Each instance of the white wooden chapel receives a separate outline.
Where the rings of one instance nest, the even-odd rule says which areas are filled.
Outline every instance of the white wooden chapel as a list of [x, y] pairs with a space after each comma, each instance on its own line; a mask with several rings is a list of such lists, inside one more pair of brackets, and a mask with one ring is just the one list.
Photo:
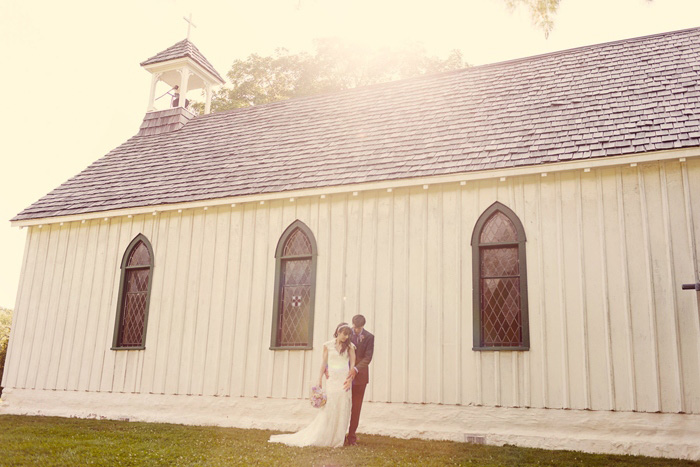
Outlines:
[[[340, 92], [210, 114], [211, 89], [225, 82], [188, 38], [141, 63], [153, 76], [147, 113], [139, 133], [17, 215], [11, 222], [28, 233], [4, 379], [1, 412], [157, 421], [295, 430], [315, 415], [306, 398], [319, 366], [320, 347], [340, 322], [362, 312], [377, 342], [360, 425], [360, 432], [600, 452], [617, 452], [700, 459], [700, 327], [697, 291], [681, 289], [700, 280], [700, 29], [696, 28], [580, 48]], [[177, 107], [155, 111], [156, 85], [163, 82], [180, 91]], [[197, 117], [186, 107], [188, 91], [205, 89], [206, 111]]]

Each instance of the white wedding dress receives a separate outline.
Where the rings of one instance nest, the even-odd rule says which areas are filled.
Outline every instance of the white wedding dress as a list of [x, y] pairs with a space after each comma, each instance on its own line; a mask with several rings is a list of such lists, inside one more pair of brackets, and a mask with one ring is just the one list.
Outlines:
[[328, 350], [328, 363], [329, 377], [326, 381], [325, 386], [327, 397], [327, 401], [315, 418], [308, 426], [293, 434], [272, 435], [269, 442], [277, 442], [292, 446], [315, 446], [338, 447], [343, 446], [344, 441], [349, 425], [352, 404], [351, 397], [352, 393], [343, 389], [349, 368], [349, 349], [341, 356], [335, 346], [335, 339], [323, 344]]

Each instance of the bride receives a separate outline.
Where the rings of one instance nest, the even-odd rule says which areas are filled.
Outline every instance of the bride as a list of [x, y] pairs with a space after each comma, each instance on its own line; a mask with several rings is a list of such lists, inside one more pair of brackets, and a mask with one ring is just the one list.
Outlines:
[[293, 446], [318, 446], [339, 447], [343, 445], [351, 414], [351, 390], [352, 380], [348, 379], [349, 371], [355, 364], [355, 347], [350, 340], [352, 329], [347, 323], [340, 323], [336, 329], [333, 339], [323, 344], [323, 356], [318, 383], [321, 387], [323, 375], [327, 373], [327, 383], [326, 387], [327, 401], [315, 418], [307, 427], [293, 434], [272, 435], [269, 442], [278, 442]]

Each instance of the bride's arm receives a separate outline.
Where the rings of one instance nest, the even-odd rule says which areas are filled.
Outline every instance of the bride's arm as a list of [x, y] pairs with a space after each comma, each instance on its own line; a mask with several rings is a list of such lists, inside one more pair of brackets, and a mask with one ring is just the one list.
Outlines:
[[356, 359], [355, 349], [354, 345], [351, 344], [349, 347], [350, 357], [350, 368], [354, 368]]
[[326, 346], [324, 344], [322, 362], [320, 370], [319, 380], [318, 387], [322, 386], [322, 378], [325, 373], [327, 367], [328, 357], [328, 350]]

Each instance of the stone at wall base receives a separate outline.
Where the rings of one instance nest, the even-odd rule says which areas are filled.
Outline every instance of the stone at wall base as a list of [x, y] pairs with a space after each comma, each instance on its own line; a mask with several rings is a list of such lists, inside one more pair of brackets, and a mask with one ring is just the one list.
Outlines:
[[[626, 454], [700, 460], [700, 415], [521, 408], [508, 408], [394, 403], [364, 402], [359, 432], [405, 438], [423, 438], [496, 445], [509, 444], [526, 447], [573, 450], [597, 453]], [[316, 413], [307, 400], [147, 394], [112, 393], [19, 389], [5, 388], [0, 406], [0, 414], [37, 415], [168, 423], [295, 431], [309, 423]]]

